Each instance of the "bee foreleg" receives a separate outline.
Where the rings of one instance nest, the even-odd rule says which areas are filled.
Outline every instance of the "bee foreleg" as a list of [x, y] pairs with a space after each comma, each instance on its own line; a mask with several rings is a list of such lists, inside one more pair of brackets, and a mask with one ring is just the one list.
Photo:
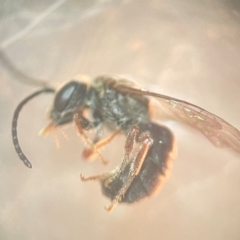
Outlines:
[[[96, 127], [95, 122], [92, 122], [92, 123], [81, 114], [79, 113], [75, 113], [74, 116], [74, 121], [78, 131], [79, 135], [81, 136], [88, 147], [88, 148], [92, 149], [92, 151], [98, 155], [98, 157], [103, 164], [107, 164], [109, 162], [103, 158], [103, 157], [97, 149], [91, 139], [86, 135], [85, 130], [88, 130], [92, 128]], [[99, 124], [98, 122], [97, 124]]]

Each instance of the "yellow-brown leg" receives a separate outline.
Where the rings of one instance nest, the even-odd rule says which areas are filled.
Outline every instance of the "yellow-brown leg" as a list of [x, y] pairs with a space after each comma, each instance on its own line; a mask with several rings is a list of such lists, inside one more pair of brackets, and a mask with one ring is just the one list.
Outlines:
[[98, 156], [98, 157], [103, 164], [107, 164], [108, 162], [108, 161], [104, 159], [102, 155], [100, 154], [95, 146], [91, 140], [86, 134], [84, 130], [81, 125], [81, 115], [79, 113], [75, 113], [77, 114], [74, 114], [74, 121], [77, 128], [79, 134], [83, 139], [85, 143], [88, 147], [88, 148], [93, 149], [93, 153], [94, 151]]
[[110, 173], [103, 173], [105, 174], [101, 174], [93, 176], [86, 177], [82, 174], [80, 174], [80, 179], [83, 181], [93, 181], [100, 180], [107, 177]]
[[95, 152], [95, 150], [100, 148], [104, 146], [113, 140], [114, 137], [121, 132], [121, 129], [119, 129], [109, 136], [95, 143], [91, 146], [88, 148], [84, 149], [83, 153], [83, 157], [87, 159], [91, 157]]

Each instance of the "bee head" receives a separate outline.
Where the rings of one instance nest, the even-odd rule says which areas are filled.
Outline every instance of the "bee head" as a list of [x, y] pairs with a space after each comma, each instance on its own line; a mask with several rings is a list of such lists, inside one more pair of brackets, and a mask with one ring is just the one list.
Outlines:
[[54, 127], [72, 122], [73, 120], [74, 114], [76, 110], [84, 106], [87, 90], [87, 84], [76, 81], [71, 81], [61, 87], [57, 92], [54, 99], [53, 106], [50, 110], [49, 114], [50, 122], [44, 129], [42, 129], [40, 133], [44, 135], [51, 131]]

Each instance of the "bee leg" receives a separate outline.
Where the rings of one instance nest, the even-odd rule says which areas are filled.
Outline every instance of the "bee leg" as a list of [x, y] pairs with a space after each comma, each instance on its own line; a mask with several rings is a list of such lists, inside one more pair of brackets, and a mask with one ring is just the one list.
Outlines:
[[[82, 181], [95, 180], [100, 180], [110, 176], [106, 181], [105, 183], [106, 187], [108, 186], [110, 182], [112, 182], [115, 178], [119, 176], [129, 161], [129, 157], [131, 153], [133, 148], [134, 142], [139, 136], [140, 129], [135, 124], [131, 129], [127, 136], [127, 138], [124, 149], [124, 155], [120, 168], [119, 168], [113, 173], [106, 173], [94, 176], [86, 177], [84, 177], [81, 173], [80, 177]], [[121, 130], [120, 129], [116, 131], [111, 135], [107, 138], [104, 139], [100, 141], [95, 144], [95, 147], [98, 148], [104, 145], [112, 140]], [[89, 151], [93, 150], [92, 149], [91, 147]], [[93, 152], [89, 153], [92, 154]]]
[[80, 179], [83, 181], [91, 181], [100, 180], [105, 178], [109, 176], [111, 174], [109, 173], [103, 173], [105, 174], [101, 174], [93, 176], [86, 177], [82, 174], [80, 174]]
[[115, 172], [111, 174], [111, 177], [110, 177], [106, 180], [104, 185], [107, 187], [108, 187], [108, 185], [122, 173], [128, 163], [130, 159], [130, 156], [132, 152], [134, 144], [134, 142], [138, 142], [139, 140], [140, 133], [140, 129], [138, 126], [134, 125], [129, 132], [127, 136], [127, 137], [124, 149], [124, 155], [120, 166]]
[[94, 143], [96, 143], [102, 139], [103, 131], [103, 124], [99, 124], [99, 125], [96, 130], [96, 134], [93, 140]]
[[103, 157], [97, 149], [92, 141], [86, 134], [84, 130], [89, 130], [95, 128], [98, 123], [93, 122], [92, 124], [88, 119], [87, 119], [79, 113], [75, 113], [74, 116], [74, 121], [77, 128], [79, 134], [83, 139], [87, 146], [91, 149], [93, 149], [92, 151], [98, 155], [98, 157], [103, 164], [107, 164], [108, 162], [107, 160], [103, 158]]
[[149, 134], [146, 133], [140, 136], [140, 139], [141, 137], [139, 144], [140, 142], [140, 147], [136, 155], [133, 159], [134, 160], [130, 160], [130, 165], [128, 177], [123, 185], [120, 189], [110, 205], [105, 207], [105, 208], [107, 211], [111, 211], [121, 200], [131, 184], [135, 177], [136, 176], [137, 176], [141, 168], [147, 154], [153, 143], [153, 139], [152, 138]]
[[114, 137], [121, 132], [121, 129], [119, 129], [109, 136], [93, 144], [95, 145], [91, 146], [89, 147], [91, 148], [86, 148], [83, 152], [83, 157], [87, 159], [91, 157], [92, 157], [92, 156], [95, 152], [95, 150], [100, 148], [104, 146], [113, 140]]
[[[113, 134], [106, 138], [101, 140], [94, 144], [95, 148], [97, 149], [105, 145], [111, 141], [119, 132], [120, 134], [121, 129], [118, 130], [113, 133]], [[86, 177], [82, 174], [80, 174], [80, 177], [82, 181], [96, 180], [100, 180], [105, 178], [109, 176], [110, 175], [112, 174], [108, 173], [105, 173], [103, 174], [96, 175], [94, 176]], [[90, 148], [89, 148], [85, 150], [84, 149], [83, 155], [84, 153], [86, 154], [90, 154], [86, 156], [89, 157], [89, 155], [94, 154], [94, 149]], [[88, 151], [90, 152], [86, 152], [84, 151]]]
[[120, 172], [122, 172], [125, 168], [125, 167], [129, 161], [130, 157], [131, 152], [132, 153], [134, 142], [138, 142], [139, 140], [140, 132], [140, 128], [136, 125], [134, 125], [129, 132], [127, 136], [127, 137], [124, 149], [124, 156], [122, 160], [122, 162], [120, 166]]

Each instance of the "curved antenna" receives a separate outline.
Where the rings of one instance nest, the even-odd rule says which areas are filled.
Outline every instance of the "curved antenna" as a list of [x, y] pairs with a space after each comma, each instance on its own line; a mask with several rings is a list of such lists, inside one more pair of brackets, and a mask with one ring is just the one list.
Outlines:
[[33, 93], [21, 101], [15, 110], [13, 115], [12, 124], [12, 138], [15, 149], [19, 157], [28, 168], [32, 168], [32, 164], [31, 163], [27, 158], [23, 152], [19, 144], [17, 128], [19, 114], [24, 105], [33, 98], [43, 93], [53, 93], [56, 91], [52, 88], [44, 88], [42, 89], [37, 91]]

